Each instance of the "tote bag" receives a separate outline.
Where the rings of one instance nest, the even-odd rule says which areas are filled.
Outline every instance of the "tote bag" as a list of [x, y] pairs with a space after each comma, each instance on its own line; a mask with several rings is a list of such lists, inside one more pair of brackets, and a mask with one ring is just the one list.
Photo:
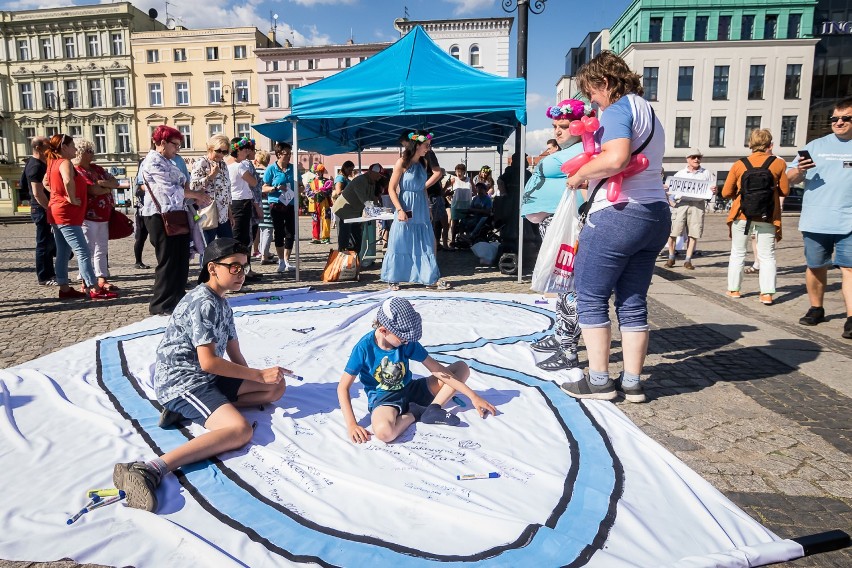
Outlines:
[[322, 278], [323, 282], [352, 281], [358, 281], [360, 277], [360, 260], [356, 251], [340, 251], [332, 249], [329, 253], [327, 263], [324, 269]]
[[577, 206], [577, 190], [565, 192], [544, 237], [532, 277], [531, 286], [532, 290], [544, 293], [567, 293], [574, 291], [574, 261], [577, 250], [580, 227], [580, 219]]

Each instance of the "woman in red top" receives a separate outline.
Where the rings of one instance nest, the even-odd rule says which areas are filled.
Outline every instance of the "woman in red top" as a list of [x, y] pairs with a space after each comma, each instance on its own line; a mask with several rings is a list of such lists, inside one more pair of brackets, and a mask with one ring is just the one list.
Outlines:
[[84, 139], [77, 144], [77, 157], [75, 161], [75, 169], [78, 175], [86, 181], [87, 191], [87, 204], [85, 218], [82, 227], [92, 259], [93, 268], [100, 288], [112, 292], [118, 288], [106, 280], [109, 276], [108, 261], [109, 221], [114, 205], [114, 201], [112, 191], [119, 185], [116, 179], [97, 164], [92, 163], [94, 152], [94, 146], [92, 142]]
[[[50, 138], [47, 151], [47, 172], [44, 185], [50, 188], [51, 196], [48, 205], [48, 221], [52, 224], [56, 245], [56, 280], [60, 287], [59, 294], [60, 299], [68, 299], [88, 296], [93, 299], [104, 299], [115, 298], [117, 294], [100, 289], [97, 284], [82, 228], [86, 207], [87, 196], [85, 179], [77, 175], [70, 161], [77, 153], [73, 138], [64, 134], [56, 134]], [[68, 260], [72, 249], [75, 254], [84, 284], [84, 293], [69, 287], [68, 270]]]

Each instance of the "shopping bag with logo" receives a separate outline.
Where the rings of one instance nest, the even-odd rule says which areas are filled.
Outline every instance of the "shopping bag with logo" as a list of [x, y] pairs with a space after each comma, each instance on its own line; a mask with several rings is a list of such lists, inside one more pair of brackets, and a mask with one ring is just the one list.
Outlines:
[[340, 251], [332, 249], [329, 253], [328, 260], [323, 272], [322, 280], [325, 282], [350, 281], [358, 281], [360, 277], [360, 260], [356, 251]]
[[543, 293], [567, 293], [574, 291], [574, 261], [577, 250], [580, 227], [580, 218], [577, 205], [577, 190], [565, 192], [544, 237], [536, 263], [532, 278], [531, 289]]

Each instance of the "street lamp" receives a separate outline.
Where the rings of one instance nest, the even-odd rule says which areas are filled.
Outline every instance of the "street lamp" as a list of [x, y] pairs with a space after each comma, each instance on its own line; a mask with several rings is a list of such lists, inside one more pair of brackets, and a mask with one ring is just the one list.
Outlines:
[[67, 95], [52, 93], [46, 94], [46, 110], [50, 111], [56, 109], [58, 116], [58, 131], [62, 134], [62, 102], [66, 102], [66, 109], [72, 109], [72, 105], [68, 102]]
[[232, 120], [234, 137], [237, 137], [236, 116], [236, 103], [238, 102], [242, 105], [248, 102], [246, 95], [244, 93], [237, 101], [237, 93], [234, 82], [231, 82], [230, 86], [226, 85], [222, 88], [222, 95], [219, 102], [224, 104], [228, 101], [224, 98], [226, 94], [230, 96], [230, 101], [232, 112]]

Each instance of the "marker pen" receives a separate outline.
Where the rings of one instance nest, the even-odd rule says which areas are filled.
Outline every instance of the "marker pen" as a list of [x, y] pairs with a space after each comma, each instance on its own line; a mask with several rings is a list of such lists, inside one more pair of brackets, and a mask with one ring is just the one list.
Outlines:
[[304, 379], [303, 377], [298, 375], [294, 373], [289, 373], [285, 372], [284, 375], [285, 376], [299, 381], [303, 381]]
[[77, 513], [71, 518], [66, 521], [66, 525], [71, 525], [77, 520], [84, 514], [88, 512], [94, 505], [101, 501], [101, 497], [97, 495], [94, 495], [86, 506]]
[[488, 473], [476, 474], [471, 474], [457, 475], [457, 480], [465, 480], [488, 479], [499, 478], [500, 476], [498, 472], [492, 472]]
[[87, 497], [90, 498], [96, 495], [100, 497], [109, 497], [114, 496], [119, 494], [119, 490], [115, 488], [108, 489], [95, 489], [87, 491]]
[[125, 498], [125, 494], [123, 490], [117, 495], [101, 501], [97, 503], [91, 507], [89, 507], [89, 511], [91, 511], [117, 502]]
[[458, 406], [463, 407], [463, 408], [467, 406], [463, 399], [457, 396], [452, 396], [452, 401], [456, 403]]

